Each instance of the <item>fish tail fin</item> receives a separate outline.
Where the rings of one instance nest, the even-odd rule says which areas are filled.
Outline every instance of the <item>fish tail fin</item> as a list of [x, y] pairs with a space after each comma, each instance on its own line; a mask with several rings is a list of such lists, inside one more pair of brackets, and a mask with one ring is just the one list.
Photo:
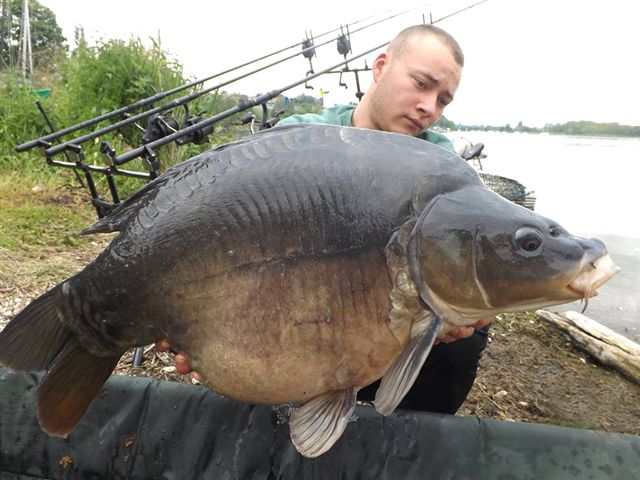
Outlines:
[[24, 309], [0, 332], [0, 363], [13, 370], [29, 372], [46, 370], [47, 374], [38, 388], [38, 417], [43, 430], [53, 435], [66, 436], [75, 426], [115, 367], [121, 355], [100, 357], [90, 353], [81, 346], [77, 337], [63, 325], [58, 316], [58, 309], [61, 285], [58, 285], [35, 300]]
[[73, 335], [59, 321], [57, 314], [57, 306], [59, 299], [59, 291], [61, 287], [57, 286], [40, 296], [19, 313], [0, 333], [0, 363], [16, 371], [22, 371], [29, 372], [46, 370]]
[[120, 358], [121, 354], [112, 356], [100, 357], [92, 354], [83, 348], [77, 339], [73, 338], [65, 346], [37, 389], [37, 401], [38, 419], [43, 430], [54, 436], [65, 437], [72, 431], [113, 371]]

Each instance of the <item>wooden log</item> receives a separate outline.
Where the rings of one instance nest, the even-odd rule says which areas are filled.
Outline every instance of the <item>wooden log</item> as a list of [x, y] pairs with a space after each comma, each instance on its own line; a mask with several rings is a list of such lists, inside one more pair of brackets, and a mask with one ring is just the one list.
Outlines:
[[577, 312], [569, 311], [561, 315], [545, 310], [538, 310], [534, 312], [540, 317], [550, 322], [568, 334], [578, 347], [589, 354], [601, 363], [617, 370], [627, 378], [640, 385], [640, 345], [626, 337], [617, 333], [596, 321]]

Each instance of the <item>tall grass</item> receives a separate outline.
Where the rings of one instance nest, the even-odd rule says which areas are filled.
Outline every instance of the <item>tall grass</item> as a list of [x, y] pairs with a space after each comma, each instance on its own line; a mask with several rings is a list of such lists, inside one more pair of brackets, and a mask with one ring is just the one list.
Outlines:
[[[54, 168], [48, 165], [38, 148], [19, 154], [14, 150], [17, 145], [50, 133], [48, 126], [36, 106], [36, 100], [40, 101], [56, 129], [64, 128], [189, 82], [184, 76], [182, 66], [170, 58], [162, 49], [158, 39], [153, 39], [150, 47], [145, 47], [138, 38], [127, 41], [115, 40], [103, 41], [92, 47], [82, 43], [69, 58], [55, 58], [42, 70], [36, 71], [32, 79], [25, 81], [17, 70], [7, 69], [0, 71], [0, 251], [15, 252], [28, 246], [41, 247], [45, 245], [56, 247], [73, 246], [90, 241], [77, 234], [96, 219], [88, 189], [80, 187], [74, 172], [68, 169]], [[250, 133], [247, 125], [241, 126], [237, 116], [216, 123], [209, 142], [201, 145], [166, 145], [156, 151], [162, 167], [167, 168], [208, 148], [213, 144], [224, 143]], [[81, 144], [86, 163], [104, 165], [107, 158], [99, 151], [100, 141], [108, 141], [118, 154], [141, 144], [142, 131], [133, 125], [101, 136], [97, 141]], [[189, 103], [189, 115], [202, 114], [208, 117], [229, 109], [248, 98], [244, 95], [217, 92], [204, 95]], [[144, 184], [144, 180], [115, 177], [120, 199], [126, 199]], [[97, 174], [93, 176], [101, 198], [111, 201], [105, 175]], [[65, 142], [121, 119], [114, 119], [65, 136]], [[141, 159], [135, 159], [122, 167], [131, 170], [147, 170]], [[183, 123], [185, 110], [179, 107], [164, 113]], [[165, 99], [162, 103], [191, 92], [186, 90]], [[37, 92], [46, 88], [49, 94], [41, 98]], [[147, 121], [142, 121], [140, 126], [145, 129]], [[66, 160], [62, 154], [55, 159]], [[130, 113], [140, 113], [142, 109]]]
[[[60, 114], [65, 115], [68, 123], [76, 123], [108, 112], [136, 101], [173, 88], [186, 83], [181, 65], [170, 59], [160, 47], [160, 41], [152, 39], [152, 47], [146, 48], [139, 39], [133, 38], [126, 42], [119, 40], [103, 41], [92, 47], [82, 45], [74, 51], [70, 59], [66, 61], [61, 70], [63, 87], [65, 91], [66, 101]], [[134, 128], [123, 130], [123, 140], [130, 144], [134, 144], [140, 141], [139, 131]]]

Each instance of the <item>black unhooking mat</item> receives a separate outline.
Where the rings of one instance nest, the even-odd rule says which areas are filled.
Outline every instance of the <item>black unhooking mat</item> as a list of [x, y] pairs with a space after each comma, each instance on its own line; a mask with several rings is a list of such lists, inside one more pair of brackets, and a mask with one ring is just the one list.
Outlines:
[[222, 398], [206, 388], [130, 377], [111, 377], [80, 423], [67, 439], [52, 438], [40, 431], [33, 409], [37, 375], [12, 374], [0, 369], [0, 479], [76, 478], [97, 479], [351, 479], [494, 479], [498, 480], [553, 479], [613, 479], [628, 480], [640, 478], [640, 437], [549, 426], [402, 411], [384, 419], [371, 408], [359, 406], [356, 410], [358, 420], [349, 424], [344, 435], [328, 453], [316, 459], [304, 459], [290, 445], [288, 427], [279, 413], [268, 407], [254, 407]]

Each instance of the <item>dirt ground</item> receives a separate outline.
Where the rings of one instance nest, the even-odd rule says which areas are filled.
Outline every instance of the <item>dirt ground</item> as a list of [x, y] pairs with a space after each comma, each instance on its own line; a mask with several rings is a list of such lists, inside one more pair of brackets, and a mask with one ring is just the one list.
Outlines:
[[[640, 434], [640, 386], [629, 381], [616, 372], [600, 365], [590, 357], [575, 348], [568, 337], [555, 327], [531, 313], [501, 315], [494, 323], [490, 332], [490, 343], [482, 360], [477, 381], [459, 414], [519, 421], [551, 424], [615, 432]], [[107, 238], [97, 238], [79, 247], [54, 247], [41, 246], [17, 252], [0, 248], [0, 329], [34, 297], [80, 269], [97, 255], [107, 243]], [[117, 367], [117, 373], [158, 378], [173, 381], [191, 382], [190, 377], [176, 374], [173, 368], [171, 354], [157, 352], [150, 346], [145, 349], [144, 364], [139, 368], [131, 368], [132, 352], [128, 352]]]

